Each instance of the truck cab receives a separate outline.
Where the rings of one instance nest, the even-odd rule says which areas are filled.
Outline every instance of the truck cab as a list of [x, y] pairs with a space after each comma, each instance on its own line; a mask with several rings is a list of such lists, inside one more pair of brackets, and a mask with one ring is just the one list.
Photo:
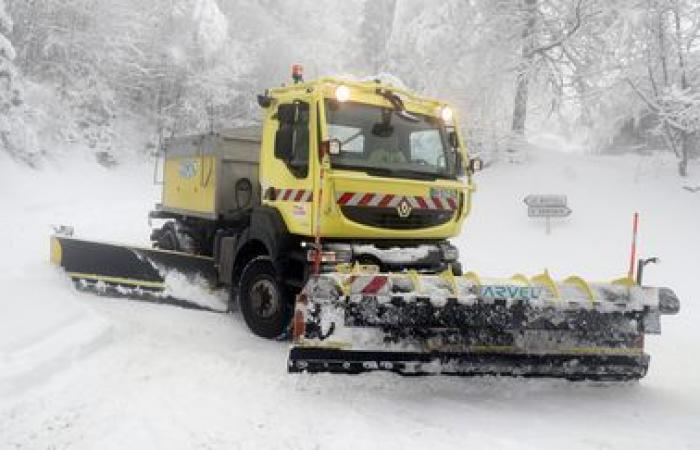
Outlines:
[[[464, 169], [467, 159], [448, 105], [373, 82], [358, 83], [332, 79], [321, 80], [269, 91], [261, 101], [266, 106], [261, 153], [260, 180], [264, 195], [263, 203], [279, 210], [291, 232], [304, 236], [314, 236], [319, 226], [321, 237], [333, 239], [375, 240], [417, 240], [445, 239], [459, 234], [462, 221], [469, 211], [473, 186]], [[320, 194], [320, 201], [313, 200]]]

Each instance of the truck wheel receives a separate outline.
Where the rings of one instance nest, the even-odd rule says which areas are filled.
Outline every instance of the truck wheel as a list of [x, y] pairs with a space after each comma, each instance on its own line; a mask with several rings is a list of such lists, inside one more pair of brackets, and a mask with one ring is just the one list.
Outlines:
[[199, 248], [194, 238], [189, 234], [185, 225], [174, 221], [169, 221], [163, 225], [161, 229], [153, 233], [151, 238], [154, 242], [154, 246], [159, 249], [183, 252], [194, 254], [199, 254]]
[[176, 230], [174, 222], [166, 222], [161, 229], [157, 235], [157, 239], [154, 243], [156, 248], [164, 250], [179, 251], [180, 249]]
[[239, 306], [245, 321], [250, 330], [257, 336], [270, 339], [278, 337], [285, 332], [291, 319], [292, 305], [288, 288], [278, 281], [277, 274], [269, 257], [257, 257], [250, 261], [243, 270], [240, 283]]

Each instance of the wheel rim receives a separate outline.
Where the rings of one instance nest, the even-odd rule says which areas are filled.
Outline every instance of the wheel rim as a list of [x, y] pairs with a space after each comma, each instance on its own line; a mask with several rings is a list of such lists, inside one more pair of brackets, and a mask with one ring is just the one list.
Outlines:
[[258, 316], [265, 319], [269, 319], [277, 313], [280, 307], [280, 299], [276, 284], [271, 280], [266, 278], [255, 280], [251, 287], [249, 293], [253, 312]]

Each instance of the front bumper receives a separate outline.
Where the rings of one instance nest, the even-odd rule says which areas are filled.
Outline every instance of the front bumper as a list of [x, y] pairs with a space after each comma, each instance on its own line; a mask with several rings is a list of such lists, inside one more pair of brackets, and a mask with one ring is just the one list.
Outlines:
[[446, 270], [448, 266], [452, 266], [453, 272], [457, 274], [461, 273], [461, 265], [458, 260], [459, 256], [458, 249], [446, 241], [432, 243], [396, 243], [383, 245], [376, 243], [326, 243], [323, 247], [324, 252], [329, 251], [341, 256], [341, 260], [335, 262], [369, 264], [378, 265], [381, 271], [402, 271], [406, 269], [411, 269], [428, 272], [440, 272]]

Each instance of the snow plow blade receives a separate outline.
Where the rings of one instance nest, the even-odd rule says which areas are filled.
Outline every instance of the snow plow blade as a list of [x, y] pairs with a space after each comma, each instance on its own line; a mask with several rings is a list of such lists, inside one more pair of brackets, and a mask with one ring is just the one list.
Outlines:
[[171, 296], [166, 293], [166, 277], [173, 272], [184, 275], [191, 279], [201, 279], [213, 285], [216, 279], [216, 270], [211, 258], [170, 251], [83, 240], [67, 236], [53, 235], [50, 239], [50, 263], [62, 267], [78, 289], [112, 297], [119, 297], [163, 303], [199, 309], [209, 309], [188, 301]]
[[288, 360], [288, 372], [358, 373], [381, 370], [408, 375], [440, 374], [463, 375], [495, 375], [566, 378], [572, 380], [626, 380], [643, 378], [647, 371], [650, 357], [644, 353], [644, 334], [660, 334], [660, 315], [677, 313], [681, 305], [671, 289], [640, 286], [626, 278], [609, 283], [589, 283], [576, 276], [556, 283], [547, 272], [532, 278], [517, 275], [509, 279], [481, 279], [473, 273], [455, 277], [450, 271], [436, 275], [426, 275], [413, 272], [398, 274], [367, 273], [361, 269], [346, 268], [336, 273], [324, 274], [311, 278], [297, 299], [294, 320], [294, 340]]

